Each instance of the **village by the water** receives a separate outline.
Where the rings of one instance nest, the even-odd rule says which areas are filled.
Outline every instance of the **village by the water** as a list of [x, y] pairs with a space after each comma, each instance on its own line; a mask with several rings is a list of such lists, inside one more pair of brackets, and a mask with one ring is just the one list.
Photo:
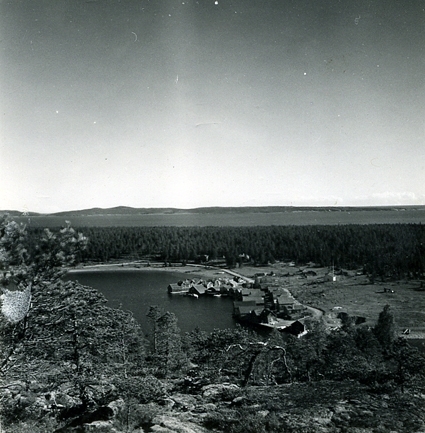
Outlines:
[[[306, 319], [317, 319], [323, 316], [323, 310], [303, 305], [293, 296], [288, 288], [282, 285], [282, 275], [278, 275], [273, 270], [266, 272], [257, 272], [251, 277], [239, 274], [231, 270], [222, 269], [218, 272], [223, 276], [207, 279], [200, 278], [186, 279], [168, 285], [168, 293], [172, 295], [181, 295], [196, 298], [207, 296], [214, 297], [229, 297], [233, 303], [233, 317], [240, 324], [263, 329], [276, 329], [282, 332], [300, 337], [307, 332]], [[310, 269], [299, 270], [294, 268], [294, 272], [283, 275], [288, 278], [293, 277], [298, 279], [317, 278], [317, 273]], [[325, 276], [320, 276], [321, 282], [337, 282], [334, 267], [326, 272]], [[294, 267], [294, 263], [289, 263], [288, 267]], [[341, 311], [338, 315], [345, 314]], [[334, 313], [334, 318], [338, 319]]]
[[382, 305], [389, 304], [394, 309], [397, 320], [397, 334], [410, 340], [423, 339], [425, 335], [423, 327], [419, 325], [417, 315], [413, 311], [407, 316], [403, 310], [404, 306], [411, 298], [412, 293], [424, 291], [423, 284], [417, 281], [373, 281], [360, 269], [343, 269], [333, 265], [323, 266], [310, 262], [303, 265], [292, 262], [277, 262], [258, 268], [248, 266], [232, 269], [198, 265], [202, 276], [194, 277], [198, 272], [193, 268], [187, 272], [187, 278], [168, 285], [168, 293], [172, 296], [189, 296], [194, 298], [194, 303], [198, 297], [228, 297], [233, 303], [233, 318], [242, 325], [265, 330], [275, 329], [284, 334], [300, 337], [307, 333], [313, 322], [321, 321], [328, 330], [340, 328], [348, 320], [354, 325], [374, 326]]

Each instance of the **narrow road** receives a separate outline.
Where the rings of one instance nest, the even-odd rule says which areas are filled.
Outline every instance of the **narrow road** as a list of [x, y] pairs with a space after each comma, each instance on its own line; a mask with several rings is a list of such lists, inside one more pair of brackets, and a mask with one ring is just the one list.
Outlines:
[[[309, 306], [302, 304], [306, 309], [310, 311], [314, 319], [319, 320], [324, 314], [325, 313], [321, 310], [314, 307]], [[288, 288], [283, 288], [283, 289], [292, 299], [296, 300], [296, 299], [292, 294]]]
[[323, 311], [313, 307], [304, 305], [312, 314], [315, 319], [320, 319], [323, 315], [324, 314]]

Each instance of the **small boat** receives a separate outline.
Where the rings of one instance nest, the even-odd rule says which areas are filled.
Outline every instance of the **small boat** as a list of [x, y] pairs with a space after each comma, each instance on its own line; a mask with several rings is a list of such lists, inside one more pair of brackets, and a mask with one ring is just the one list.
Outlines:
[[195, 298], [198, 298], [198, 294], [192, 293], [187, 293], [187, 296]]

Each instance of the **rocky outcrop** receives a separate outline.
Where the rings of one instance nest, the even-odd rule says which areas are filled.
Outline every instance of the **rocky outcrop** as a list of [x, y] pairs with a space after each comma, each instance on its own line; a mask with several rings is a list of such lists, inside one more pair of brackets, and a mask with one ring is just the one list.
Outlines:
[[[140, 404], [130, 404], [122, 399], [117, 399], [94, 410], [68, 418], [66, 425], [56, 431], [60, 433], [121, 433], [125, 432], [142, 433], [190, 433], [225, 432], [231, 429], [238, 433], [249, 431], [267, 431], [274, 433], [283, 431], [300, 432], [335, 433], [347, 432], [354, 433], [425, 433], [425, 394], [409, 391], [401, 392], [396, 389], [386, 394], [374, 391], [353, 381], [324, 381], [309, 383], [297, 383], [274, 386], [252, 386], [241, 388], [234, 384], [226, 383], [206, 385], [195, 394], [184, 393], [178, 383], [168, 396], [155, 402]], [[21, 390], [22, 399], [27, 398]]]
[[153, 426], [149, 427], [151, 431], [157, 433], [209, 433], [209, 430], [193, 422], [179, 419], [178, 416], [162, 415], [157, 417], [153, 421]]
[[220, 384], [213, 384], [207, 385], [202, 388], [202, 395], [203, 399], [207, 401], [228, 400], [232, 400], [237, 397], [240, 392], [240, 388], [238, 385], [229, 383], [224, 383]]

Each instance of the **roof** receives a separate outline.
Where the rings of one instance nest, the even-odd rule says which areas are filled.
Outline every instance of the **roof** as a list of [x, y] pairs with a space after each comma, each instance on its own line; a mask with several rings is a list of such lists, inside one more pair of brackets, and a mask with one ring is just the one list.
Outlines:
[[264, 304], [264, 300], [262, 296], [257, 294], [252, 295], [244, 296], [243, 297], [243, 302], [245, 303], [249, 302], [253, 302], [258, 305], [260, 305]]
[[242, 296], [247, 296], [252, 294], [252, 290], [247, 288], [243, 288], [240, 290], [242, 294]]
[[283, 293], [279, 295], [276, 295], [276, 299], [278, 300], [279, 304], [283, 305], [287, 304], [291, 305], [295, 303], [296, 302], [294, 298], [291, 296], [285, 293]]
[[253, 305], [249, 306], [241, 306], [235, 307], [235, 309], [239, 314], [240, 315], [246, 315], [251, 314], [252, 311], [255, 311], [255, 306], [251, 306]]
[[206, 291], [206, 287], [202, 284], [194, 284], [190, 287], [189, 292], [191, 292], [191, 293], [195, 292], [199, 294], [204, 294]]
[[248, 306], [256, 307], [256, 303], [255, 300], [251, 300], [249, 301], [234, 301], [233, 306], [234, 304], [234, 308], [241, 306], [247, 307]]
[[188, 288], [190, 288], [186, 285], [180, 285], [176, 283], [173, 283], [168, 285], [168, 292], [170, 293], [177, 292], [188, 291]]

